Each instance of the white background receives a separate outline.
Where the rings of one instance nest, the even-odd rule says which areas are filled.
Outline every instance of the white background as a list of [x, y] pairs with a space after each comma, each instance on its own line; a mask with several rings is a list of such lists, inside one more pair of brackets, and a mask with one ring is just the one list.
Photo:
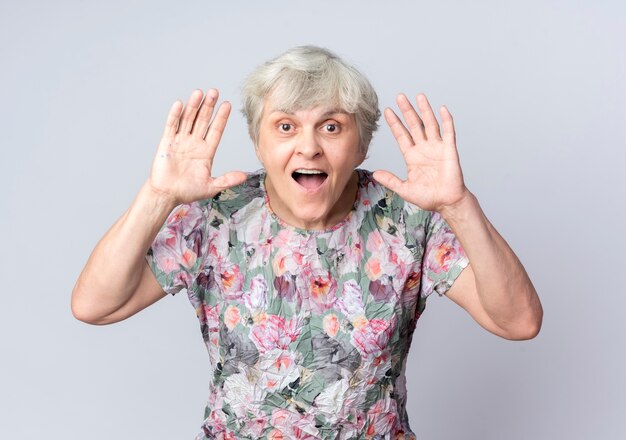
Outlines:
[[[184, 294], [166, 298], [124, 322], [109, 326], [90, 326], [74, 319], [69, 308], [72, 287], [95, 243], [130, 204], [147, 175], [169, 106], [176, 98], [186, 100], [193, 89], [215, 87], [239, 109], [241, 81], [255, 66], [297, 44], [325, 45], [365, 72], [378, 92], [382, 107], [393, 105], [396, 92], [425, 92], [434, 106], [447, 105], [455, 118], [459, 151], [467, 186], [476, 194], [486, 214], [520, 257], [540, 294], [545, 312], [543, 329], [534, 341], [509, 342], [487, 333], [450, 300], [433, 296], [417, 327], [407, 371], [410, 424], [420, 440], [465, 439], [626, 439], [625, 356], [624, 222], [625, 76], [626, 7], [617, 1], [398, 1], [392, 2], [356, 1], [170, 2], [154, 1], [3, 1], [0, 5], [0, 228], [2, 248], [0, 255], [0, 439], [192, 439], [201, 425], [208, 384], [208, 359], [194, 312]], [[216, 172], [259, 168], [241, 113], [234, 111], [216, 158]], [[383, 125], [375, 137], [365, 168], [384, 168], [403, 175], [403, 161], [388, 128]]]

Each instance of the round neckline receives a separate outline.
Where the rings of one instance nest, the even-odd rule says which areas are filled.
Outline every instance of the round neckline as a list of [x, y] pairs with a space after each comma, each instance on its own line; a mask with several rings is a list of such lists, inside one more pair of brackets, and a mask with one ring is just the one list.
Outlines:
[[278, 224], [285, 229], [291, 230], [297, 233], [305, 235], [316, 235], [333, 232], [347, 224], [353, 217], [361, 201], [361, 196], [363, 181], [363, 174], [361, 169], [358, 168], [353, 171], [357, 171], [357, 189], [354, 202], [350, 210], [344, 218], [334, 225], [324, 229], [305, 229], [289, 224], [282, 219], [272, 210], [268, 194], [265, 185], [265, 181], [266, 173], [265, 169], [260, 169], [259, 172], [260, 177], [259, 182], [263, 195], [265, 208], [269, 214]]

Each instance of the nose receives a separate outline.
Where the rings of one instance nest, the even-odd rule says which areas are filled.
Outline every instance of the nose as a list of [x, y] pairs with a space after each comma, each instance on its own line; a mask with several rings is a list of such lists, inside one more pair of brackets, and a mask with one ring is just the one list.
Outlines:
[[301, 134], [297, 140], [296, 151], [297, 154], [305, 158], [310, 159], [314, 158], [323, 154], [323, 151], [314, 131], [315, 130], [304, 130]]

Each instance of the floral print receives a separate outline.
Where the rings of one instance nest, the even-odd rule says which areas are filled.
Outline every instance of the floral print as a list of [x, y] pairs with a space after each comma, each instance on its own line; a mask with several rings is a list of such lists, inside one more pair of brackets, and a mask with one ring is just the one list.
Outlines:
[[415, 326], [431, 292], [443, 295], [469, 262], [456, 236], [438, 213], [421, 210], [375, 182], [369, 171], [358, 169], [359, 189], [352, 211], [342, 222], [325, 231], [307, 231], [287, 225], [272, 212], [264, 188], [264, 170], [250, 173], [245, 183], [220, 193], [213, 198], [175, 207], [148, 252], [146, 259], [165, 292], [174, 295], [184, 288], [195, 311], [209, 356], [210, 382], [205, 418], [196, 440], [227, 439], [414, 439], [406, 411], [405, 363]]

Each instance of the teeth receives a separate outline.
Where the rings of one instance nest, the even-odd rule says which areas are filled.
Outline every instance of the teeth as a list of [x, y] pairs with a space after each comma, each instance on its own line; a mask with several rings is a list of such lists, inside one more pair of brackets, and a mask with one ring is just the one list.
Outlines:
[[323, 174], [323, 172], [318, 170], [299, 169], [298, 168], [295, 172], [302, 174]]

